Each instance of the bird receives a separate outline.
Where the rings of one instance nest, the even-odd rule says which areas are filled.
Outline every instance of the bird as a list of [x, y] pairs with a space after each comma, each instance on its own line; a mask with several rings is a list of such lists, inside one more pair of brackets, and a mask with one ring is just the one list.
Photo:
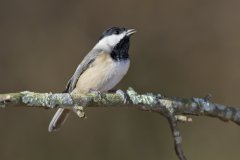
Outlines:
[[[68, 82], [65, 89], [63, 93], [78, 94], [85, 94], [91, 92], [91, 91], [106, 92], [114, 88], [120, 81], [124, 77], [128, 70], [130, 65], [130, 60], [128, 51], [130, 46], [130, 37], [137, 31], [134, 29], [130, 29], [123, 27], [111, 27], [104, 31], [95, 45], [86, 56], [85, 56]], [[71, 110], [69, 109], [59, 108], [53, 117], [49, 125], [48, 130], [50, 132], [58, 130], [66, 120]]]

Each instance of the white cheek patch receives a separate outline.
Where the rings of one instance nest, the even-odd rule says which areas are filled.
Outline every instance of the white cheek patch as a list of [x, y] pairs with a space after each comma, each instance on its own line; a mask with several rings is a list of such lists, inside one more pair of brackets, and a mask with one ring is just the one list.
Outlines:
[[124, 32], [118, 35], [115, 35], [115, 34], [105, 37], [98, 42], [95, 46], [94, 48], [102, 49], [106, 51], [111, 52], [111, 51], [114, 47], [114, 46], [118, 44], [121, 39], [126, 35], [126, 32]]

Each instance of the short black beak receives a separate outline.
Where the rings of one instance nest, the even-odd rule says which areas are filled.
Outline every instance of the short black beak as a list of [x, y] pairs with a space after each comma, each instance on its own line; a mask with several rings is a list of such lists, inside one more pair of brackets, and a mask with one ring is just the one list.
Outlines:
[[132, 34], [136, 33], [136, 30], [134, 29], [128, 29], [126, 34], [127, 36], [131, 36]]

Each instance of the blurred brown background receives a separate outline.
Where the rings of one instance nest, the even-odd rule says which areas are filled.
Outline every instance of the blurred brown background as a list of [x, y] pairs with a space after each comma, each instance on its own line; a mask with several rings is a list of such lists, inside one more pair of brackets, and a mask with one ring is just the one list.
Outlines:
[[[239, 7], [240, 1], [200, 0], [189, 1], [185, 0], [155, 0], [141, 1], [135, 0], [107, 1], [45, 0], [0, 0], [0, 93], [28, 90], [40, 92], [61, 92], [83, 57], [94, 45], [102, 32], [111, 26], [123, 26], [137, 29], [138, 33], [132, 37], [130, 53], [132, 61], [130, 70], [127, 75], [116, 88], [126, 89], [129, 85], [141, 92], [159, 92], [164, 95], [181, 97], [204, 96], [211, 92], [214, 102], [236, 106], [240, 106], [240, 12]], [[176, 160], [171, 136], [168, 124], [162, 116], [131, 109], [87, 109], [87, 120], [80, 120], [73, 113], [59, 133], [49, 134], [47, 130], [49, 122], [55, 111], [39, 109], [24, 109], [10, 108], [0, 110], [0, 160], [7, 160], [54, 160], [78, 159], [95, 160], [112, 160], [135, 159], [142, 160], [149, 159]], [[183, 135], [183, 146], [188, 158], [192, 160], [212, 159], [225, 160], [239, 159], [240, 137], [240, 127], [232, 123], [224, 123], [216, 119], [201, 117], [194, 117], [193, 123], [179, 125]]]

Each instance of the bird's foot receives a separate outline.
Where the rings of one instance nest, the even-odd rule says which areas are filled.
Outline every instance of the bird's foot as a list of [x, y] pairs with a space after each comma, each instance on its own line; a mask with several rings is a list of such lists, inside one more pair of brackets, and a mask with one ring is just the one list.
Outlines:
[[124, 98], [124, 105], [126, 102], [127, 101], [125, 92], [120, 89], [119, 88], [116, 92], [116, 94], [120, 95], [122, 98], [123, 100]]

